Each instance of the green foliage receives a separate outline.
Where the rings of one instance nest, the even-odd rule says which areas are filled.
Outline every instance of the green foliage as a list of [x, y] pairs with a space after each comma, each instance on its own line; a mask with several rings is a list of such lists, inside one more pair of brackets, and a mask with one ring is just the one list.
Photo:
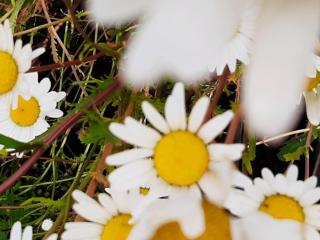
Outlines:
[[99, 117], [95, 112], [91, 111], [85, 116], [88, 118], [88, 124], [89, 126], [82, 131], [79, 136], [80, 139], [83, 144], [94, 144], [101, 145], [101, 146], [107, 143], [114, 143], [115, 139], [111, 133], [108, 129], [109, 125], [111, 122], [111, 120]]
[[256, 139], [254, 134], [251, 134], [249, 138], [249, 141], [248, 148], [247, 152], [243, 153], [242, 162], [246, 169], [249, 174], [252, 175], [253, 173], [252, 165], [252, 161], [254, 161], [256, 157]]
[[[300, 158], [306, 154], [308, 150], [306, 147], [307, 133], [300, 135], [289, 140], [281, 147], [279, 152], [278, 154], [278, 158], [282, 161], [287, 161], [285, 162], [300, 160]], [[312, 141], [315, 139], [314, 136]]]

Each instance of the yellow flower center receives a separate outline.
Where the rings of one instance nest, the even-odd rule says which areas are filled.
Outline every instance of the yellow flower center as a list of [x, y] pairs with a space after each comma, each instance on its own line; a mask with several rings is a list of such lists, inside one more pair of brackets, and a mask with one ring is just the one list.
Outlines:
[[9, 54], [3, 51], [0, 51], [0, 94], [3, 94], [9, 92], [15, 85], [17, 81], [18, 77], [18, 67], [16, 62], [14, 58]]
[[155, 167], [159, 176], [170, 184], [181, 186], [187, 186], [196, 183], [203, 175], [207, 168], [209, 160], [209, 155], [206, 146], [202, 140], [192, 133], [184, 131], [175, 131], [164, 136], [158, 143], [155, 149], [154, 160]]
[[10, 112], [10, 116], [14, 123], [22, 127], [27, 127], [33, 125], [37, 120], [40, 114], [40, 107], [38, 101], [33, 97], [28, 100], [28, 101], [23, 98], [24, 97], [19, 96], [18, 101], [18, 105], [17, 109], [15, 109], [11, 108]]
[[108, 221], [104, 228], [101, 236], [101, 240], [126, 240], [133, 226], [128, 223], [131, 218], [131, 215], [125, 214], [121, 214], [114, 217]]
[[297, 201], [290, 197], [283, 195], [275, 195], [268, 197], [264, 200], [260, 206], [259, 210], [272, 216], [273, 218], [278, 219], [287, 219], [294, 220], [300, 222], [304, 222], [305, 217], [303, 209], [299, 203]]
[[[213, 205], [207, 202], [203, 202], [203, 206], [205, 214], [206, 228], [205, 232], [199, 237], [195, 240], [210, 240], [214, 239], [221, 240], [230, 240], [232, 239], [230, 231], [230, 222], [229, 216], [224, 210]], [[184, 240], [188, 239], [183, 234], [178, 223], [174, 222], [171, 222], [160, 227], [155, 234], [151, 240], [166, 240], [170, 239], [179, 240]]]
[[311, 91], [313, 88], [317, 87], [320, 83], [320, 72], [318, 72], [316, 78], [310, 78], [307, 84], [306, 89], [307, 91]]

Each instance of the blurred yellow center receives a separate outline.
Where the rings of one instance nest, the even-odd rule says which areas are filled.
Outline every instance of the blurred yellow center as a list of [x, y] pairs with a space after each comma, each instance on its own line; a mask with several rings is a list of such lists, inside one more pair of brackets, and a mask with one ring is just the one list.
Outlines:
[[17, 81], [18, 77], [18, 67], [16, 62], [14, 58], [9, 54], [5, 52], [1, 51], [0, 52], [0, 94], [3, 94], [9, 92], [15, 85]]
[[19, 96], [18, 101], [18, 105], [17, 109], [15, 109], [11, 108], [10, 113], [11, 118], [15, 124], [19, 126], [26, 127], [33, 125], [37, 120], [40, 114], [40, 107], [38, 101], [33, 97], [26, 101], [23, 97]]
[[[207, 202], [203, 202], [203, 206], [205, 214], [206, 228], [205, 232], [199, 237], [194, 240], [210, 240], [214, 239], [219, 240], [232, 240], [230, 229], [230, 221], [229, 216], [224, 210], [217, 207]], [[151, 240], [166, 240], [170, 239], [179, 240], [188, 240], [183, 234], [178, 223], [174, 222], [171, 222], [160, 227], [155, 234]]]
[[159, 176], [170, 184], [181, 186], [186, 186], [194, 184], [202, 177], [208, 166], [209, 156], [206, 146], [202, 140], [192, 133], [184, 131], [175, 131], [164, 136], [158, 143], [155, 149], [154, 158], [155, 167]]
[[122, 214], [114, 217], [110, 219], [104, 227], [101, 237], [101, 240], [126, 240], [133, 226], [128, 223], [131, 218], [131, 215], [126, 214]]
[[150, 190], [150, 188], [144, 187], [140, 187], [139, 191], [141, 195], [146, 196], [147, 196]]
[[320, 72], [318, 72], [316, 78], [310, 78], [307, 84], [306, 89], [308, 91], [310, 91], [316, 87], [320, 84]]
[[287, 219], [294, 220], [300, 222], [304, 222], [305, 217], [303, 209], [299, 203], [297, 201], [290, 197], [282, 195], [274, 195], [269, 197], [268, 197], [264, 200], [260, 206], [259, 210], [270, 215], [276, 219]]

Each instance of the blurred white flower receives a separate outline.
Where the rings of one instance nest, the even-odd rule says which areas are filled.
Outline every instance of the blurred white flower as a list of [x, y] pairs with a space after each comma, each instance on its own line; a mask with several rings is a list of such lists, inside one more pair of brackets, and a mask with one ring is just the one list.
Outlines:
[[[237, 35], [241, 18], [241, 12], [245, 10], [247, 0], [186, 0], [182, 1], [178, 0], [140, 0], [136, 1], [124, 0], [90, 0], [88, 7], [97, 19], [108, 25], [118, 24], [132, 20], [140, 16], [141, 25], [136, 32], [130, 42], [124, 63], [124, 77], [127, 83], [137, 87], [156, 82], [161, 78], [167, 76], [173, 77], [190, 84], [199, 81], [209, 73], [209, 66], [213, 64], [215, 56], [219, 53], [222, 48], [228, 48], [226, 43]], [[246, 27], [251, 28], [244, 20], [241, 31]], [[236, 46], [240, 42], [237, 40], [232, 46]], [[241, 53], [240, 56], [246, 58], [245, 54]], [[240, 45], [238, 51], [243, 52]], [[250, 32], [250, 28], [244, 31]], [[220, 60], [215, 64], [220, 64]], [[229, 56], [231, 56], [227, 50]]]
[[290, 129], [295, 123], [295, 115], [298, 111], [295, 103], [303, 90], [305, 83], [305, 70], [310, 59], [310, 53], [313, 52], [317, 39], [317, 34], [319, 30], [320, 16], [320, 1], [316, 0], [266, 0], [262, 6], [260, 17], [257, 23], [257, 28], [254, 45], [252, 53], [251, 63], [244, 79], [244, 101], [246, 117], [248, 121], [260, 136], [277, 134], [283, 131]]

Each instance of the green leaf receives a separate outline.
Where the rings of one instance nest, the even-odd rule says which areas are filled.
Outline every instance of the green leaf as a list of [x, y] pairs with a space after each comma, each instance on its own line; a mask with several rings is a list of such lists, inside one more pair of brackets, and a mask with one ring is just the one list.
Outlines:
[[248, 151], [243, 154], [242, 160], [243, 164], [246, 168], [246, 169], [251, 176], [253, 173], [252, 165], [251, 163], [256, 157], [256, 139], [254, 134], [250, 134], [249, 138], [249, 142]]
[[107, 143], [108, 142], [115, 142], [115, 139], [111, 133], [108, 128], [111, 122], [112, 121], [103, 119], [96, 114], [92, 112], [91, 111], [88, 115], [89, 119], [89, 125], [85, 130], [80, 133], [79, 137], [81, 142], [85, 144], [94, 144], [103, 145]]
[[307, 133], [305, 133], [290, 140], [286, 142], [284, 146], [282, 147], [281, 148], [279, 153], [278, 154], [278, 158], [283, 161], [287, 161], [285, 162], [300, 160], [301, 156], [305, 154], [305, 147], [307, 135]]
[[5, 146], [5, 148], [20, 149], [27, 148], [25, 147], [30, 145], [28, 143], [24, 143], [20, 142], [8, 137], [1, 134], [0, 135], [0, 144]]

